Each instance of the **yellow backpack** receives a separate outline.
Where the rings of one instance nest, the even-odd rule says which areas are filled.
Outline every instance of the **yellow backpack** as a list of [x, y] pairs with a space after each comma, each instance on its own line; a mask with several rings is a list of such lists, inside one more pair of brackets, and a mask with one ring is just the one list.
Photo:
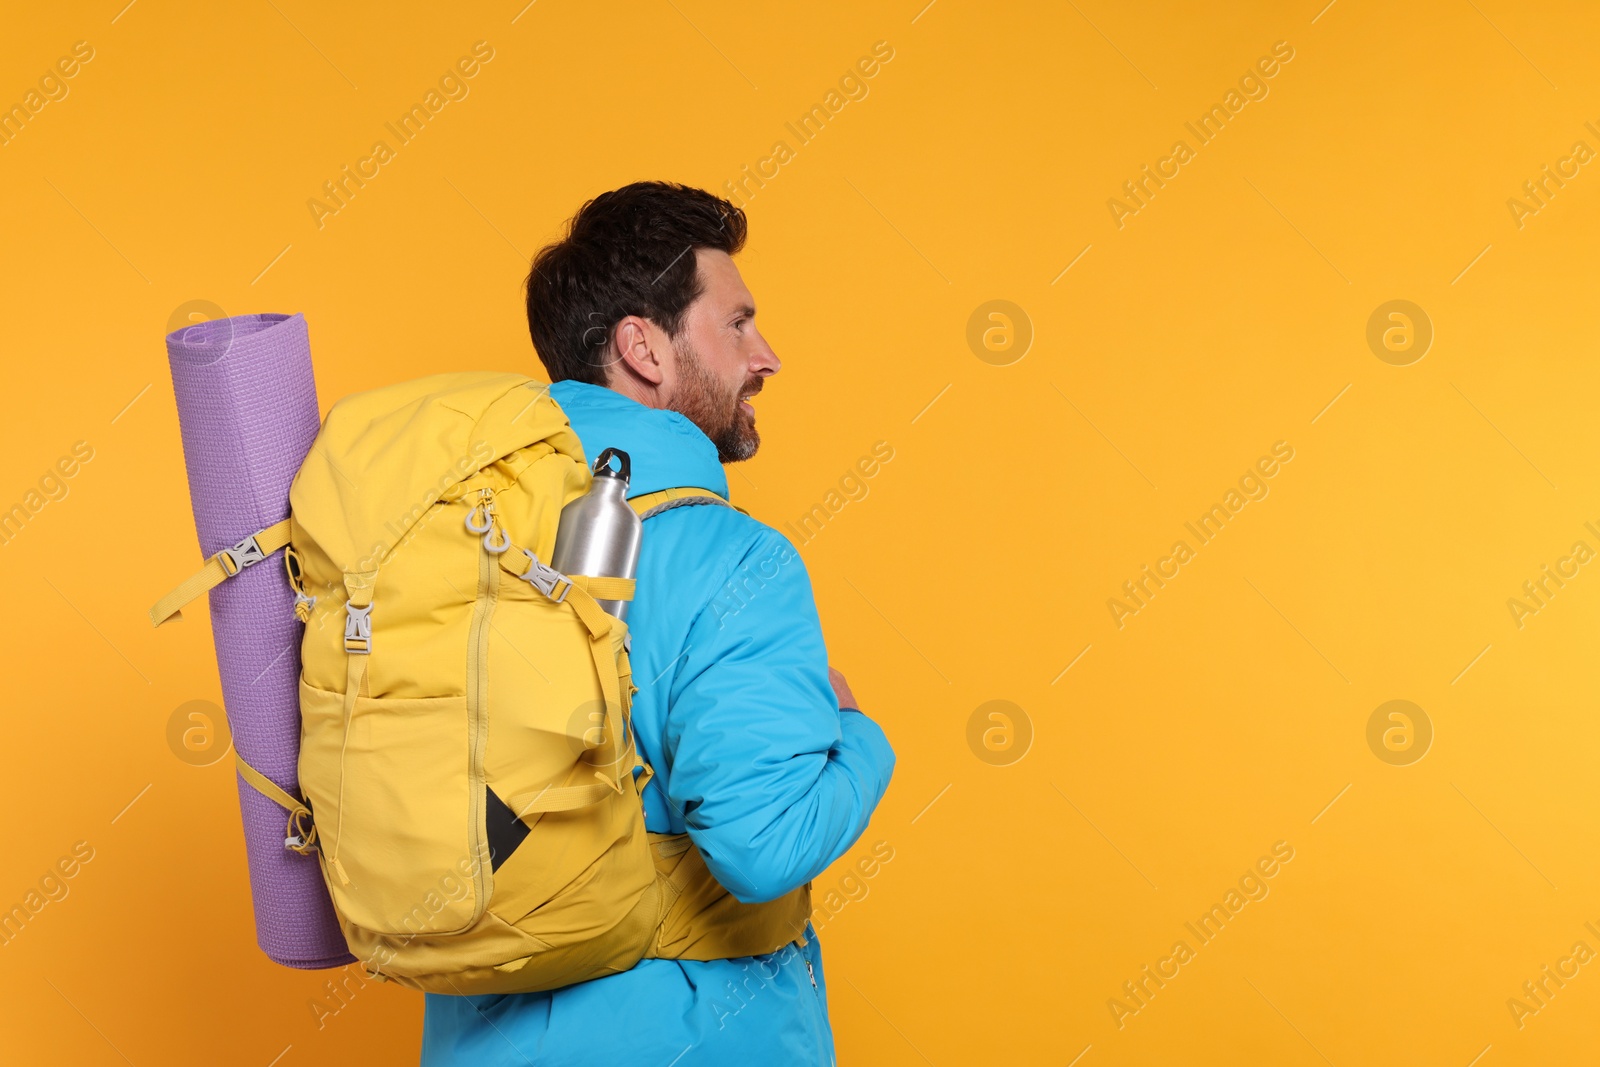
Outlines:
[[[240, 760], [240, 775], [290, 812], [289, 848], [316, 852], [349, 948], [373, 975], [434, 993], [481, 994], [546, 990], [626, 970], [645, 957], [717, 959], [771, 952], [803, 937], [810, 910], [809, 884], [766, 904], [741, 904], [716, 882], [687, 836], [646, 833], [640, 794], [652, 772], [638, 758], [629, 721], [632, 686], [627, 625], [598, 608], [596, 600], [631, 600], [633, 579], [559, 574], [548, 566], [562, 506], [587, 491], [590, 475], [579, 440], [545, 385], [518, 374], [462, 371], [405, 382], [344, 398], [332, 408], [292, 485], [289, 518], [255, 535], [263, 557], [282, 545], [302, 620], [300, 798], [292, 797]], [[221, 553], [150, 612], [157, 624], [231, 573]], [[630, 500], [640, 514], [668, 500], [715, 493], [680, 487]]]

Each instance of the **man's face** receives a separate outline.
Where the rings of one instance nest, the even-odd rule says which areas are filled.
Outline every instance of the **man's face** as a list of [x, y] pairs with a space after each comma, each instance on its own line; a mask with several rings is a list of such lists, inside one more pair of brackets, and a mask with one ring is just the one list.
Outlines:
[[754, 325], [755, 303], [730, 256], [718, 250], [697, 249], [695, 253], [702, 293], [686, 310], [678, 336], [669, 341], [675, 364], [664, 376], [666, 407], [687, 416], [716, 446], [720, 462], [729, 463], [750, 459], [759, 447], [754, 408], [748, 399], [763, 388], [765, 378], [780, 370], [780, 361]]

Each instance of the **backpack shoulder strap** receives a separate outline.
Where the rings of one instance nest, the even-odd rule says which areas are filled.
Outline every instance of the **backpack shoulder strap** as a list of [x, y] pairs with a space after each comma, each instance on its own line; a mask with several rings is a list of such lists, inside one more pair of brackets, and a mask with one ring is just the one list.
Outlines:
[[718, 505], [731, 508], [747, 515], [743, 509], [733, 505], [722, 496], [710, 490], [698, 487], [674, 487], [630, 498], [628, 502], [642, 519], [647, 519], [655, 515], [678, 507], [700, 505]]

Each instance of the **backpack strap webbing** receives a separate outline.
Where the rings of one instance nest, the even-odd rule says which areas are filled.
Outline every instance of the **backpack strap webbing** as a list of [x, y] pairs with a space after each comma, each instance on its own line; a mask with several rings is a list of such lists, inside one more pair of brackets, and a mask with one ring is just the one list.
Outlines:
[[299, 800], [252, 766], [235, 750], [236, 768], [241, 778], [256, 791], [285, 809], [290, 816], [286, 832], [285, 847], [303, 855], [315, 849], [316, 833], [310, 810]]
[[574, 588], [586, 590], [595, 600], [615, 600], [632, 601], [636, 585], [635, 579], [609, 576], [575, 575], [565, 576]]
[[643, 520], [662, 512], [683, 506], [704, 505], [719, 505], [733, 508], [743, 514], [749, 514], [731, 503], [725, 497], [708, 489], [697, 487], [674, 487], [630, 498], [628, 502]]
[[173, 617], [179, 617], [181, 608], [247, 567], [263, 560], [290, 542], [290, 519], [285, 518], [212, 555], [199, 570], [159, 600], [149, 611], [153, 625], [158, 627]]

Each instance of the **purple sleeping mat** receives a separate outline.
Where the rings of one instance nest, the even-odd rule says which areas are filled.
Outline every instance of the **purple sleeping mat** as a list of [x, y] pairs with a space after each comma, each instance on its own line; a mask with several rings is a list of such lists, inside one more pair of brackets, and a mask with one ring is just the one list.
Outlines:
[[[166, 338], [200, 552], [207, 557], [288, 516], [290, 486], [321, 425], [306, 324], [302, 315], [256, 314], [209, 321], [175, 331]], [[292, 795], [298, 796], [297, 764], [300, 730], [298, 687], [302, 625], [293, 614], [294, 598], [280, 552], [222, 582], [209, 593], [211, 622], [229, 727], [239, 756]], [[285, 966], [304, 969], [336, 967], [354, 961], [342, 936], [315, 854], [303, 856], [285, 848], [287, 812], [238, 778], [258, 943], [268, 957]]]

